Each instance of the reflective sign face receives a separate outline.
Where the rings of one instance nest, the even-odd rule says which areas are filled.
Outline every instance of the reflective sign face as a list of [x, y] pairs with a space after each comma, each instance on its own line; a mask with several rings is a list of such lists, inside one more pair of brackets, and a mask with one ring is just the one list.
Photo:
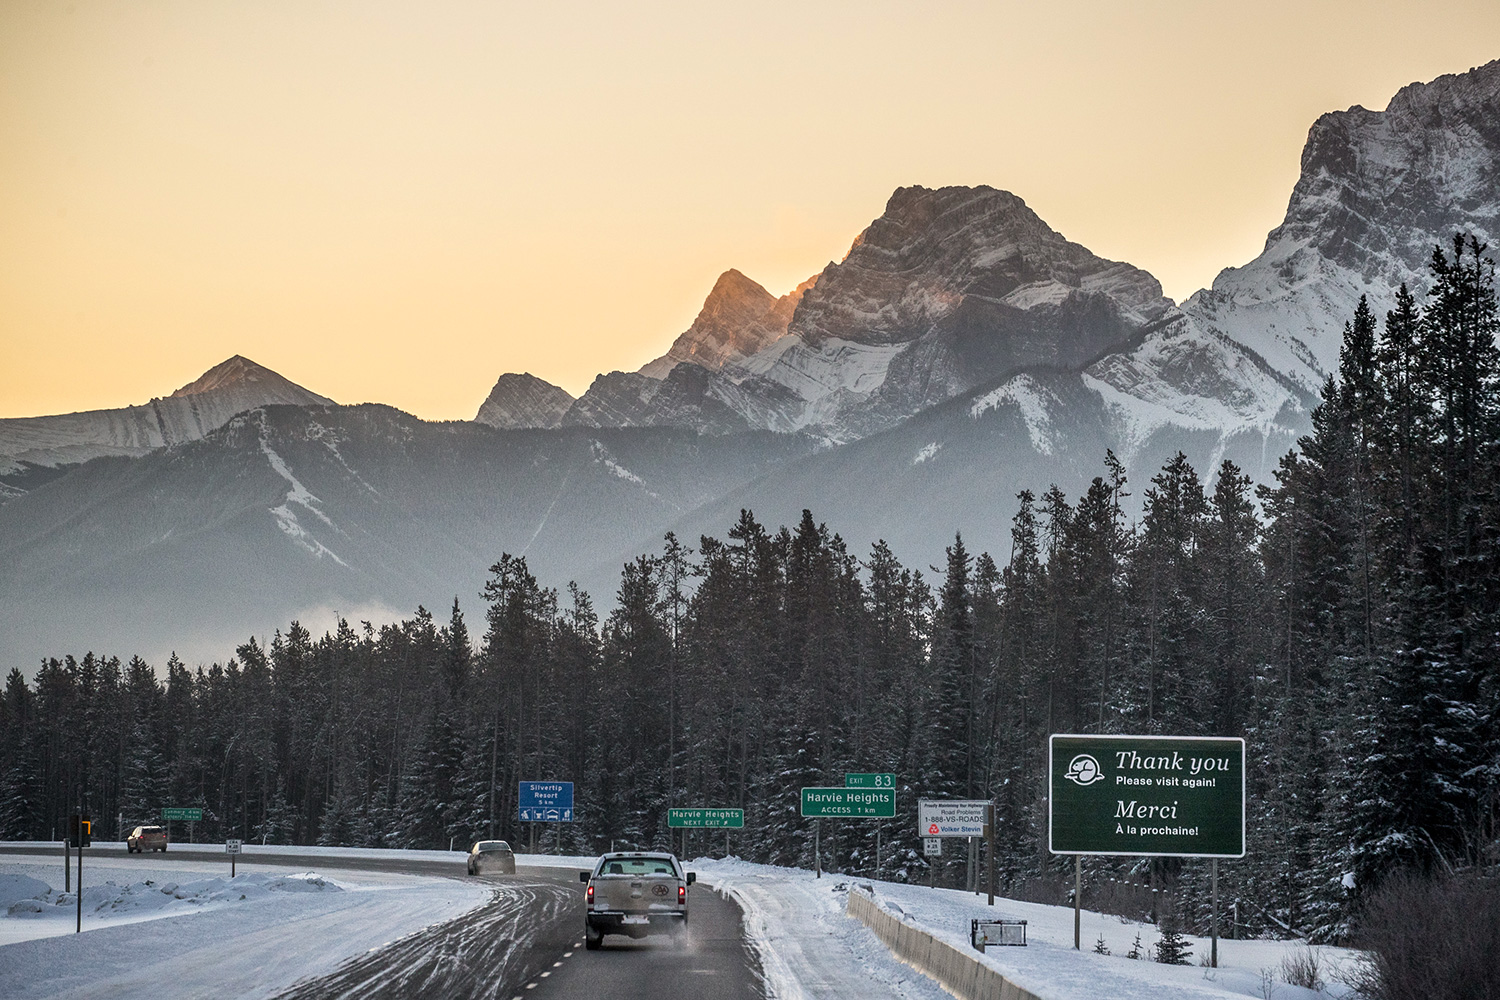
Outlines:
[[919, 801], [918, 820], [918, 833], [925, 837], [983, 837], [989, 803], [987, 800], [937, 800], [923, 799]]
[[1198, 857], [1244, 857], [1245, 744], [1241, 738], [1055, 735], [1050, 739], [1050, 850], [1060, 854], [1143, 855]]

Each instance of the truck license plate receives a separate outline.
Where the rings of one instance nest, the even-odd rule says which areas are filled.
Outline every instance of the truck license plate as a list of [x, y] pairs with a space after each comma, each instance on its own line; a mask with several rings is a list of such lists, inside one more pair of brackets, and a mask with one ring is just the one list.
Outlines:
[[649, 923], [649, 917], [642, 915], [625, 915], [622, 919], [622, 923], [627, 924], [645, 924]]

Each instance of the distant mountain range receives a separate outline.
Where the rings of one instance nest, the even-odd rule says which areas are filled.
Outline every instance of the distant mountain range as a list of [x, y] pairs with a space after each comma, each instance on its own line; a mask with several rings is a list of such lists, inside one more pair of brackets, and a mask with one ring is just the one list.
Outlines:
[[1057, 483], [1076, 496], [1112, 447], [1140, 486], [1179, 449], [1208, 477], [1228, 457], [1262, 482], [1307, 427], [1322, 382], [1336, 367], [1342, 328], [1362, 294], [1382, 313], [1403, 281], [1421, 295], [1433, 246], [1461, 230], [1489, 242], [1500, 230], [1500, 61], [1401, 90], [1385, 111], [1351, 110], [1324, 115], [1312, 126], [1286, 216], [1258, 257], [1177, 306], [1145, 270], [1101, 258], [1049, 228], [1017, 195], [991, 188], [900, 188], [841, 260], [779, 299], [735, 269], [720, 276], [693, 325], [641, 371], [602, 373], [580, 398], [529, 374], [502, 374], [472, 422], [429, 423], [381, 405], [341, 406], [239, 356], [184, 388], [138, 407], [0, 422], [0, 667], [33, 667], [38, 656], [89, 649], [224, 658], [234, 643], [298, 617], [377, 617], [460, 600], [474, 608], [486, 568], [503, 551], [525, 554], [547, 584], [577, 580], [607, 606], [622, 562], [674, 530], [687, 541], [724, 532], [743, 507], [775, 526], [810, 508], [861, 553], [882, 537], [909, 563], [925, 567], [961, 529], [971, 547], [1005, 553], [1016, 491]]

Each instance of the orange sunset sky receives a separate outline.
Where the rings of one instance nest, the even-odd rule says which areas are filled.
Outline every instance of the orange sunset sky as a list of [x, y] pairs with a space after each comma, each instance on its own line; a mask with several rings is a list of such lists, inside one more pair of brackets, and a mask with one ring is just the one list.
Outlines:
[[1148, 268], [1178, 300], [1256, 254], [1284, 211], [1307, 130], [1319, 113], [1359, 104], [1380, 109], [1401, 86], [1500, 57], [1500, 2], [1478, 2], [924, 3], [584, 4], [4, 0], [0, 5], [0, 417], [141, 404], [239, 352], [341, 402], [384, 401], [429, 419], [471, 418], [500, 372], [526, 370], [579, 394], [598, 371], [635, 368], [661, 353], [690, 322], [718, 273], [735, 266], [779, 295], [841, 255], [899, 185], [989, 184], [1019, 193], [1052, 227], [1100, 254]]

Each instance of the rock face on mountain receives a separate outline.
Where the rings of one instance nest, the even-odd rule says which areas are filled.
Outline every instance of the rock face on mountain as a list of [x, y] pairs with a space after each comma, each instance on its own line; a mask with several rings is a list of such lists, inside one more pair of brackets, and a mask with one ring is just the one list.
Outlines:
[[237, 354], [206, 372], [200, 378], [164, 398], [154, 398], [145, 405], [43, 417], [0, 419], [0, 490], [9, 482], [13, 496], [18, 482], [35, 479], [37, 467], [51, 468], [107, 455], [138, 456], [156, 448], [200, 439], [238, 413], [263, 405], [330, 405], [333, 401], [293, 383], [277, 373]]
[[1452, 233], [1462, 231], [1491, 242], [1500, 237], [1500, 63], [1499, 59], [1475, 70], [1404, 87], [1382, 112], [1357, 107], [1321, 116], [1311, 129], [1303, 152], [1301, 175], [1293, 190], [1284, 223], [1269, 234], [1263, 253], [1247, 265], [1222, 271], [1211, 288], [1197, 293], [1182, 307], [1198, 326], [1248, 346], [1272, 368], [1309, 393], [1318, 393], [1326, 376], [1336, 371], [1343, 327], [1363, 294], [1380, 316], [1392, 307], [1395, 290], [1405, 282], [1418, 297], [1426, 287], [1434, 243], [1448, 247]]
[[795, 309], [808, 289], [817, 282], [815, 275], [786, 295], [777, 298], [737, 270], [731, 268], [720, 276], [691, 327], [676, 339], [666, 354], [642, 367], [639, 374], [662, 380], [680, 363], [689, 363], [713, 372], [751, 356], [785, 335]]
[[477, 422], [501, 429], [550, 428], [557, 426], [575, 399], [567, 391], [528, 373], [508, 373], [500, 376], [475, 418]]
[[[689, 404], [658, 405], [652, 386], [612, 374], [595, 383], [563, 421], [616, 426], [678, 424], [709, 414], [711, 423], [693, 425], [708, 433], [746, 427], [812, 434], [836, 443], [874, 433], [928, 406], [1032, 365], [1078, 367], [1178, 315], [1152, 275], [1126, 264], [1104, 260], [1052, 230], [1014, 194], [983, 187], [899, 188], [882, 213], [855, 241], [847, 256], [780, 301], [733, 270], [721, 277], [693, 328], [641, 373], [664, 379], [687, 363], [714, 373], [707, 381], [695, 378], [682, 391], [702, 390]], [[794, 305], [784, 333], [776, 321]]]

